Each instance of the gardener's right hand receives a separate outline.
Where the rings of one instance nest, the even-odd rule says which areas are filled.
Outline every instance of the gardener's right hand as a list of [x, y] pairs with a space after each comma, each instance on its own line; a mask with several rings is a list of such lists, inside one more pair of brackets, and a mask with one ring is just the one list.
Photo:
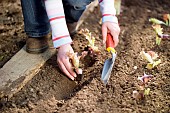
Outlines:
[[120, 32], [120, 28], [118, 24], [119, 23], [116, 23], [107, 21], [102, 24], [102, 29], [103, 43], [106, 43], [106, 38], [108, 33], [110, 33], [111, 34], [113, 38], [114, 44], [113, 46], [116, 47], [118, 45], [119, 39], [118, 37]]
[[71, 80], [74, 80], [74, 76], [75, 78], [77, 76], [75, 72], [73, 70], [72, 65], [69, 60], [69, 57], [67, 56], [68, 52], [73, 53], [74, 53], [73, 49], [70, 44], [68, 44], [60, 46], [59, 50], [58, 48], [57, 60], [59, 67], [64, 74], [68, 76]]

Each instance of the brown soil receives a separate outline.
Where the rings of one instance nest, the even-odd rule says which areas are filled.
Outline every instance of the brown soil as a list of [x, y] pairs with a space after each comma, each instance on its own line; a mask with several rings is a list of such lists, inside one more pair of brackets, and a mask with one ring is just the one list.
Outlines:
[[[19, 92], [9, 100], [1, 99], [0, 108], [1, 112], [8, 113], [50, 113], [57, 112], [55, 113], [66, 112], [81, 112], [110, 113], [108, 112], [117, 113], [166, 113], [170, 112], [170, 44], [169, 40], [163, 40], [159, 47], [155, 43], [155, 34], [148, 20], [152, 17], [160, 19], [162, 18], [162, 14], [170, 12], [170, 1], [166, 0], [124, 0], [122, 7], [123, 11], [120, 16], [118, 16], [121, 29], [120, 40], [119, 44], [116, 48], [117, 52], [117, 56], [111, 76], [108, 85], [105, 86], [100, 79], [102, 69], [104, 61], [111, 56], [105, 51], [105, 50], [102, 44], [101, 35], [101, 26], [99, 22], [101, 16], [100, 14], [99, 7], [96, 7], [94, 12], [87, 19], [80, 28], [88, 28], [96, 38], [96, 45], [98, 46], [102, 53], [96, 62], [85, 67], [83, 67], [83, 78], [80, 82], [70, 80], [60, 72], [56, 63], [56, 55], [49, 59], [46, 64], [42, 67], [40, 72]], [[19, 0], [7, 1], [1, 1], [0, 20], [0, 65], [1, 67], [18, 51], [22, 48], [25, 43], [26, 36], [23, 30], [24, 27], [20, 4]], [[132, 96], [132, 92], [137, 89], [137, 85], [138, 81], [136, 77], [141, 76], [145, 72], [154, 76], [148, 87], [151, 89], [150, 94], [143, 100], [135, 100]], [[149, 70], [145, 68], [146, 64], [139, 56], [139, 53], [143, 50], [147, 51], [150, 50], [157, 52], [163, 62], [153, 69]], [[87, 44], [87, 41], [83, 35], [77, 34], [74, 38], [74, 45], [75, 51], [82, 51]], [[163, 30], [170, 33], [170, 28], [167, 27]], [[137, 69], [133, 68], [137, 65]]]

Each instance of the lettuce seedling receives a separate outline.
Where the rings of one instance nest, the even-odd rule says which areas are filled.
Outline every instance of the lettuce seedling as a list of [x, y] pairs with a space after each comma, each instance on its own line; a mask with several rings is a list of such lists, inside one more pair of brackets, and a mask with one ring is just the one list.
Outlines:
[[88, 41], [88, 46], [87, 46], [89, 51], [90, 51], [91, 54], [99, 54], [100, 51], [99, 50], [97, 46], [95, 46], [95, 37], [92, 36], [91, 31], [90, 33], [88, 29], [82, 29], [79, 33], [84, 35], [85, 37]]
[[170, 26], [170, 14], [165, 14], [164, 13], [163, 18], [164, 21], [159, 20], [155, 18], [151, 18], [148, 20], [154, 24], [152, 26], [156, 33], [156, 44], [159, 45], [160, 45], [162, 38], [167, 38], [165, 39], [170, 38], [170, 35], [166, 34], [163, 34], [163, 28], [161, 28], [161, 24], [168, 26]]
[[84, 47], [83, 51], [87, 53], [85, 57], [83, 58], [82, 62], [85, 67], [89, 67], [93, 65], [97, 60], [99, 55], [100, 55], [100, 51], [96, 45], [95, 47], [95, 37], [93, 37], [91, 32], [87, 29], [81, 29], [79, 32], [79, 34], [84, 35], [88, 42], [87, 46]]
[[140, 54], [141, 55], [143, 59], [147, 60], [149, 62], [146, 67], [147, 69], [151, 69], [155, 67], [156, 66], [161, 63], [161, 61], [159, 58], [157, 61], [158, 56], [159, 55], [152, 51], [148, 51], [146, 54], [144, 51], [141, 51]]
[[160, 45], [160, 43], [162, 39], [166, 39], [170, 38], [170, 35], [166, 34], [163, 34], [163, 28], [161, 28], [161, 26], [157, 24], [156, 25], [152, 25], [152, 26], [156, 33], [156, 44], [159, 45]]
[[150, 90], [151, 89], [146, 87], [146, 86], [150, 80], [151, 80], [153, 76], [151, 75], [147, 75], [145, 72], [144, 75], [142, 77], [138, 77], [139, 82], [140, 80], [138, 92], [137, 90], [133, 91], [133, 92], [132, 96], [136, 99], [144, 99], [145, 97], [145, 96], [149, 95]]
[[87, 61], [91, 63], [99, 53], [100, 52], [98, 48], [99, 47], [97, 47], [94, 45], [95, 41], [95, 39], [91, 34], [88, 29], [83, 29], [79, 31], [79, 34], [83, 34], [86, 38], [88, 41], [88, 46], [80, 53], [82, 54], [78, 54], [78, 52], [72, 53], [68, 52], [67, 55], [70, 59], [74, 69], [77, 74], [82, 74], [82, 69], [80, 67], [80, 60], [85, 61], [87, 64]]
[[170, 38], [170, 35], [166, 34], [163, 34], [163, 28], [161, 28], [161, 25], [155, 24], [157, 25], [152, 25], [152, 26], [156, 33], [156, 44], [159, 45], [160, 45], [161, 40], [164, 38], [165, 39]]
[[164, 13], [163, 18], [164, 21], [159, 20], [155, 18], [151, 18], [150, 17], [149, 22], [152, 22], [154, 24], [162, 24], [168, 26], [170, 26], [170, 14], [165, 14]]
[[166, 25], [166, 23], [162, 21], [155, 18], [151, 18], [150, 17], [149, 22], [152, 22], [154, 24], [161, 24]]
[[79, 56], [77, 52], [73, 53], [68, 52], [67, 54], [69, 58], [70, 58], [75, 70], [77, 74], [82, 74], [82, 70], [83, 69], [79, 68], [80, 60], [80, 58], [82, 58], [87, 55], [87, 52], [83, 51], [85, 52], [82, 52], [81, 56], [80, 54]]
[[157, 24], [156, 25], [152, 25], [152, 26], [156, 33], [156, 44], [159, 45], [160, 45], [162, 38], [160, 38], [158, 37], [163, 35], [163, 30], [162, 32], [163, 28], [161, 28], [161, 26]]

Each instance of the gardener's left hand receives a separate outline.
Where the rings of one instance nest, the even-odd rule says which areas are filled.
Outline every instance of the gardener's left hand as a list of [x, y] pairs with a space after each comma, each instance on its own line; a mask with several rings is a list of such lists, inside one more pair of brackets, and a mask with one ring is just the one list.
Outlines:
[[118, 37], [120, 32], [120, 28], [118, 24], [116, 23], [110, 22], [106, 21], [108, 22], [104, 22], [102, 25], [102, 31], [103, 43], [107, 43], [106, 42], [107, 33], [109, 33], [113, 36], [114, 46], [115, 48], [117, 46], [119, 41]]
[[75, 72], [73, 71], [72, 66], [69, 60], [69, 58], [67, 54], [68, 53], [74, 53], [74, 51], [70, 44], [67, 44], [60, 46], [58, 50], [57, 58], [57, 62], [59, 66], [59, 68], [60, 68], [63, 73], [64, 71], [64, 74], [68, 76], [71, 80], [75, 80], [73, 79], [77, 76]]

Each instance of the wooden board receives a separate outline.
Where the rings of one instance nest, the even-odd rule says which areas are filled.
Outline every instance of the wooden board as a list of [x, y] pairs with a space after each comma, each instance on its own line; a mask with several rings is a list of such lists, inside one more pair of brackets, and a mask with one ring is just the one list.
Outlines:
[[[13, 56], [0, 70], [0, 98], [5, 97], [3, 96], [10, 98], [16, 93], [29, 81], [40, 71], [40, 69], [49, 58], [51, 58], [51, 56], [55, 54], [56, 50], [57, 49], [49, 49], [45, 52], [41, 54], [30, 54], [25, 51], [25, 47], [23, 47], [20, 51]], [[77, 27], [79, 27], [83, 22], [91, 11], [93, 11], [95, 6], [97, 6], [98, 2], [99, 1], [95, 0], [96, 1], [91, 4], [90, 4], [81, 17]]]
[[24, 47], [9, 60], [0, 70], [0, 90], [0, 97], [7, 96], [10, 98], [13, 94], [17, 92], [30, 80], [38, 73], [40, 69], [49, 58], [55, 53], [56, 49], [49, 49], [45, 52], [41, 54], [30, 54], [25, 51], [25, 47]]

